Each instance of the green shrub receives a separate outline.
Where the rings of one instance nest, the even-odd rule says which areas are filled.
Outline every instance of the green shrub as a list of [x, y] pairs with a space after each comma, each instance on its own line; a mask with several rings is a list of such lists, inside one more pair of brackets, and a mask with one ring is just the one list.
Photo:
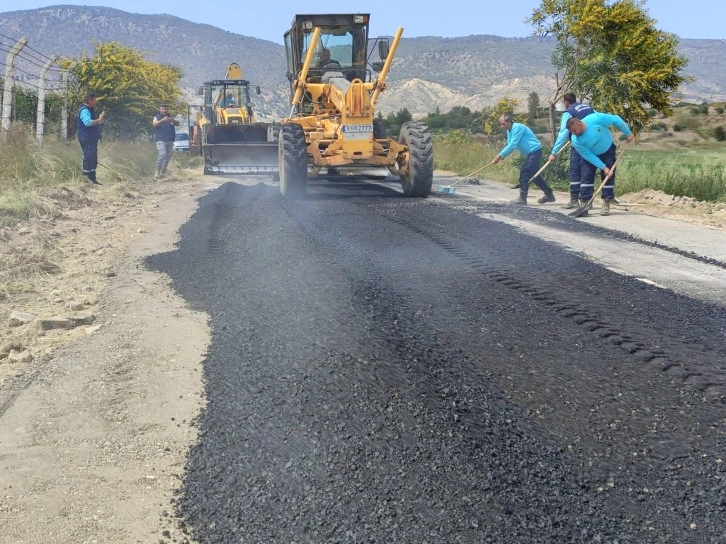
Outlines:
[[723, 126], [719, 126], [714, 129], [714, 137], [715, 137], [717, 141], [722, 141], [726, 140], [726, 131]]

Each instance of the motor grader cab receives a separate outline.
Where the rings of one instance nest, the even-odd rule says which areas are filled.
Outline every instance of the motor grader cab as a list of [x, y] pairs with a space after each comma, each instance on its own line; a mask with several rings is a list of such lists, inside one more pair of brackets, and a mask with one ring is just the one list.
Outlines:
[[405, 123], [397, 140], [388, 138], [382, 119], [376, 119], [375, 104], [386, 85], [385, 80], [404, 29], [399, 28], [391, 45], [387, 38], [368, 39], [369, 14], [295, 15], [290, 29], [284, 34], [292, 105], [290, 116], [282, 121], [279, 140], [280, 191], [284, 195], [295, 199], [306, 196], [308, 175], [317, 176], [324, 167], [327, 171], [385, 169], [399, 176], [406, 196], [425, 197], [430, 193], [433, 179], [433, 159], [431, 138], [427, 126], [418, 122]]
[[[232, 63], [228, 67], [225, 79], [205, 81], [199, 93], [203, 96], [203, 106], [196, 114], [195, 132], [192, 136], [192, 145], [196, 145], [204, 159], [204, 174], [277, 174], [278, 168], [277, 145], [278, 124], [257, 122], [254, 116], [250, 94], [250, 83], [242, 78], [242, 70], [238, 64]], [[259, 87], [255, 87], [257, 94], [261, 94]]]

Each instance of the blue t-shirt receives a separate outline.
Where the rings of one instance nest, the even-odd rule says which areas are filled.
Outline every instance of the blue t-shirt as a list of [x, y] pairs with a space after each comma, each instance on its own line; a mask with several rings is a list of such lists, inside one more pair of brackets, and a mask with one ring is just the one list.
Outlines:
[[564, 145], [570, 138], [570, 134], [566, 126], [569, 119], [575, 117], [581, 120], [596, 111], [590, 106], [585, 104], [577, 103], [568, 107], [563, 114], [561, 120], [561, 126], [551, 153], [557, 155]]
[[541, 149], [541, 144], [532, 130], [524, 124], [514, 122], [510, 130], [507, 131], [507, 144], [503, 150], [499, 153], [500, 157], [504, 158], [510, 154], [516, 149], [520, 151], [523, 155], [528, 155]]
[[580, 136], [572, 135], [571, 140], [573, 146], [583, 158], [598, 168], [602, 169], [607, 165], [597, 157], [610, 149], [614, 142], [613, 136], [610, 131], [611, 127], [615, 128], [627, 136], [633, 133], [622, 118], [616, 115], [595, 112], [582, 121], [586, 124], [585, 130]]

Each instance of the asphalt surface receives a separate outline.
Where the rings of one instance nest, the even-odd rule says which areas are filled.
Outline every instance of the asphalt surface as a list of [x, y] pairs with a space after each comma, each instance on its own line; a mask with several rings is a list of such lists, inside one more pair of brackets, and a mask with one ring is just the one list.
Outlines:
[[173, 504], [190, 538], [202, 543], [565, 543], [724, 543], [726, 536], [726, 308], [721, 304], [689, 297], [613, 271], [559, 245], [531, 235], [500, 218], [596, 237], [628, 237], [543, 209], [470, 199], [407, 199], [387, 185], [326, 181], [313, 183], [307, 201], [285, 200], [273, 184], [242, 185], [227, 182], [201, 199], [197, 214], [183, 227], [177, 250], [149, 258], [148, 265], [167, 274], [192, 308], [209, 314], [214, 337], [204, 365], [207, 405], [196, 422], [201, 440], [189, 453], [186, 477]]

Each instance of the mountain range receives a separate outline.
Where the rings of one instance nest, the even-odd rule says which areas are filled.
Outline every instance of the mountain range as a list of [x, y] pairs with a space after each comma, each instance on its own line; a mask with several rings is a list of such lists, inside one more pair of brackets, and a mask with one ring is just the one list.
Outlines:
[[[114, 41], [140, 51], [148, 60], [181, 67], [183, 75], [181, 80], [188, 103], [196, 103], [195, 90], [206, 80], [223, 78], [229, 63], [236, 62], [242, 66], [245, 77], [264, 91], [255, 99], [258, 115], [264, 119], [284, 117], [289, 112], [289, 85], [285, 77], [286, 69], [284, 46], [273, 42], [226, 31], [211, 25], [196, 23], [171, 15], [142, 15], [104, 7], [59, 5], [29, 10], [0, 12], [0, 43], [6, 52], [19, 37], [26, 37], [33, 55], [19, 55], [15, 65], [31, 78], [40, 71], [38, 57], [56, 55], [74, 58], [94, 54], [94, 43]], [[404, 33], [387, 81], [388, 87], [379, 100], [377, 108], [385, 114], [407, 108], [416, 118], [437, 110], [446, 112], [457, 105], [476, 110], [493, 105], [503, 97], [519, 99], [522, 109], [526, 108], [528, 95], [535, 91], [544, 103], [554, 88], [554, 69], [549, 59], [555, 45], [551, 39], [533, 37], [515, 38], [481, 35], [454, 38], [434, 37], [406, 38]], [[678, 49], [689, 61], [684, 73], [694, 78], [693, 82], [684, 87], [678, 100], [696, 103], [726, 101], [726, 73], [722, 69], [726, 59], [726, 40], [680, 39]], [[280, 28], [280, 36], [288, 29]]]

